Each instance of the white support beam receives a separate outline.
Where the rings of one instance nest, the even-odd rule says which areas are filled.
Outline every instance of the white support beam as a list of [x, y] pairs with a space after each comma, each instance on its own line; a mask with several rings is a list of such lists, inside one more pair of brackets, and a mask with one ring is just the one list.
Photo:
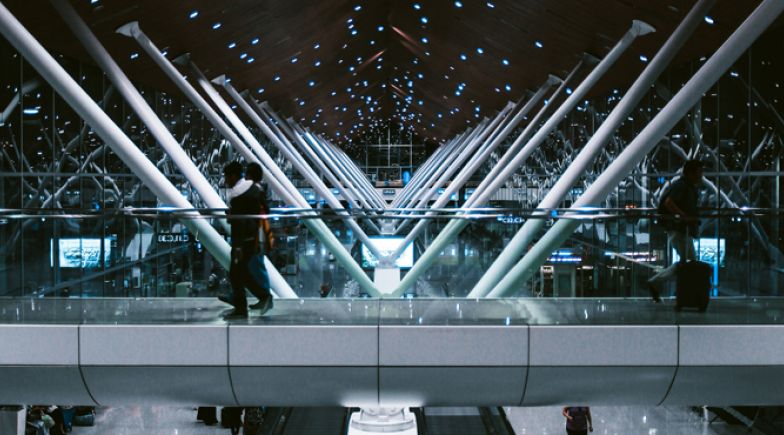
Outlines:
[[[24, 27], [2, 3], [0, 3], [0, 31], [5, 37], [81, 118], [93, 128], [96, 133], [160, 200], [182, 209], [192, 209], [193, 205], [183, 197], [179, 191], [136, 146], [87, 93]], [[192, 214], [193, 218], [184, 217], [179, 219], [218, 261], [223, 267], [228, 268], [229, 248], [214, 228], [195, 211], [187, 214]]]
[[[603, 200], [682, 118], [699, 102], [702, 97], [752, 44], [778, 17], [784, 10], [784, 0], [764, 0], [694, 75], [662, 109], [639, 134], [615, 159], [570, 208], [577, 211]], [[580, 224], [580, 220], [564, 218], [559, 220], [524, 256], [493, 289], [489, 294], [490, 297], [503, 297], [515, 291], [517, 284], [523, 281], [547, 259], [551, 253], [565, 242]]]
[[[614, 133], [626, 119], [684, 44], [688, 40], [717, 0], [699, 0], [664, 44], [645, 69], [574, 159], [536, 208], [542, 210], [557, 208], [572, 187], [585, 172], [594, 159], [610, 140]], [[496, 260], [469, 293], [469, 297], [481, 297], [487, 295], [507, 271], [511, 269], [534, 239], [545, 226], [547, 210], [528, 220], [510, 241]]]
[[344, 224], [351, 229], [360, 241], [366, 245], [378, 259], [383, 256], [370, 241], [364, 231], [353, 218], [345, 213], [342, 206], [329, 188], [325, 185], [321, 179], [296, 151], [286, 137], [279, 137], [240, 95], [232, 85], [226, 80], [225, 76], [220, 76], [212, 81], [223, 87], [229, 95], [248, 116], [264, 133], [314, 189], [338, 214], [343, 216]]
[[[465, 205], [466, 209], [484, 204], [519, 168], [564, 118], [611, 67], [638, 36], [652, 32], [653, 28], [639, 20], [634, 20], [631, 27], [607, 55], [599, 63], [563, 103], [558, 108], [528, 141], [526, 137], [534, 126], [533, 121], [524, 131], [506, 153], [510, 158], [509, 163], [500, 162], [495, 166], [501, 170], [491, 172], [474, 192]], [[399, 295], [419, 277], [434, 260], [438, 253], [437, 249], [441, 249], [467, 225], [467, 221], [455, 219], [446, 226], [417, 263], [422, 263], [421, 268], [413, 267], [402, 281], [394, 294]], [[577, 71], [582, 66], [582, 60], [555, 93], [563, 89], [566, 83]], [[524, 142], [526, 143], [518, 152], [516, 144]]]

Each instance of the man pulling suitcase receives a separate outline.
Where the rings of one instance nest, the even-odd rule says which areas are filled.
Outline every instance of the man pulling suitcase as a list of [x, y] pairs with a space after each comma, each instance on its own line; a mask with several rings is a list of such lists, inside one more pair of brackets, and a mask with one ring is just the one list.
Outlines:
[[649, 279], [648, 284], [653, 300], [657, 303], [661, 301], [660, 294], [665, 283], [675, 278], [677, 279], [677, 298], [676, 309], [686, 306], [692, 306], [704, 310], [707, 306], [708, 295], [710, 290], [710, 266], [697, 260], [695, 249], [696, 236], [699, 229], [698, 208], [699, 195], [698, 188], [702, 183], [703, 173], [701, 162], [697, 160], [689, 160], [683, 165], [682, 176], [675, 180], [661, 198], [659, 208], [660, 220], [666, 231], [669, 245], [673, 247], [680, 258], [679, 262], [672, 264]]

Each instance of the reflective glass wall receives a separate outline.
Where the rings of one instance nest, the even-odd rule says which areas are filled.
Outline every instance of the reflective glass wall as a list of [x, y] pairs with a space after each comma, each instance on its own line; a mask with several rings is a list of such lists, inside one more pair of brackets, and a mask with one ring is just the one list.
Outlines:
[[[63, 219], [39, 216], [16, 219], [0, 216], [0, 295], [61, 294], [100, 296], [165, 296], [209, 294], [226, 286], [226, 273], [175, 219], [163, 217], [130, 217], [112, 212], [123, 207], [165, 207], [44, 81], [3, 39], [0, 51], [0, 208], [99, 214], [88, 218]], [[707, 209], [760, 208], [759, 214], [707, 217], [701, 220], [698, 248], [706, 257], [715, 256], [716, 295], [778, 295], [784, 263], [781, 253], [780, 186], [784, 101], [781, 79], [784, 75], [779, 47], [784, 31], [775, 27], [754, 44], [640, 165], [615, 190], [603, 205], [616, 210], [655, 208], [659, 197], [687, 158], [701, 158], [706, 169], [700, 204]], [[438, 262], [407, 292], [413, 296], [465, 296], [610, 111], [623, 96], [624, 89], [608, 89], [580, 104], [508, 183], [491, 206], [515, 209], [499, 219], [481, 219], [471, 224], [439, 258]], [[519, 286], [518, 294], [536, 296], [645, 296], [645, 281], [657, 267], [674, 261], [673, 254], [654, 216], [618, 216], [586, 222], [551, 260]], [[272, 260], [295, 291], [304, 296], [320, 296], [325, 285], [329, 296], [360, 296], [363, 292], [329, 251], [293, 217], [274, 221], [278, 242]], [[220, 188], [222, 164], [235, 157], [230, 147], [192, 106], [179, 97], [143, 87], [145, 97], [215, 187]], [[196, 208], [204, 205], [101, 72], [92, 65], [59, 56], [60, 62]], [[667, 102], [706, 60], [698, 59], [673, 66], [664, 73], [562, 205], [567, 208]], [[327, 224], [357, 261], [363, 261], [355, 234], [336, 218]], [[447, 217], [429, 220], [427, 231], [414, 243], [414, 257], [420, 256], [447, 222]], [[260, 133], [256, 135], [299, 186], [303, 183]], [[516, 132], [472, 181], [475, 186], [520, 131]], [[67, 258], [68, 250], [82, 254], [87, 245], [93, 260]], [[560, 292], [559, 275], [564, 269], [569, 277], [569, 292]], [[324, 204], [315, 196], [314, 205]]]

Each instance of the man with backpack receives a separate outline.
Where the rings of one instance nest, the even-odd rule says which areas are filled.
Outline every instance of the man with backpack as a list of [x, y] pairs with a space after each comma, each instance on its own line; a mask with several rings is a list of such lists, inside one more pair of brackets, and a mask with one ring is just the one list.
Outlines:
[[253, 307], [261, 310], [262, 314], [271, 308], [272, 298], [268, 288], [263, 288], [252, 275], [250, 268], [258, 261], [259, 247], [259, 232], [260, 224], [259, 219], [247, 217], [231, 217], [239, 215], [257, 215], [263, 212], [262, 206], [264, 202], [261, 189], [254, 181], [244, 179], [242, 165], [235, 161], [226, 165], [224, 169], [224, 177], [228, 190], [229, 214], [229, 220], [231, 227], [231, 264], [229, 274], [231, 284], [233, 291], [233, 297], [219, 296], [220, 300], [234, 305], [234, 310], [225, 318], [230, 319], [248, 317], [248, 310], [245, 289], [249, 289], [259, 300], [259, 304]]
[[[668, 244], [674, 248], [680, 258], [680, 262], [684, 262], [696, 260], [695, 243], [699, 228], [698, 207], [699, 194], [698, 189], [702, 182], [703, 174], [702, 163], [698, 160], [687, 160], [682, 169], [682, 175], [671, 184], [669, 188], [661, 197], [658, 211], [660, 215], [660, 219], [667, 234]], [[674, 263], [649, 279], [648, 284], [653, 300], [657, 303], [661, 301], [660, 296], [661, 290], [664, 284], [676, 277], [678, 271], [679, 263]]]

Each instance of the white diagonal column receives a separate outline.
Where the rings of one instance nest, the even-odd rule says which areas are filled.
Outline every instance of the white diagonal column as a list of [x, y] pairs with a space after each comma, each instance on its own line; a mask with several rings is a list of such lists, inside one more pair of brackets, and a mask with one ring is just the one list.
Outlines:
[[465, 132], [457, 135], [452, 140], [438, 148], [431, 156], [414, 174], [408, 185], [405, 186], [398, 196], [392, 203], [391, 208], [397, 208], [402, 204], [406, 203], [412, 193], [418, 191], [425, 180], [429, 180], [432, 173], [438, 169], [444, 160], [461, 141], [466, 136]]
[[[290, 204], [305, 209], [310, 209], [310, 206], [305, 199], [257, 140], [194, 63], [187, 57], [180, 56], [180, 60], [187, 63], [195, 74], [195, 79], [202, 89], [216, 106], [221, 113], [240, 134], [256, 155], [269, 175], [268, 180], [274, 179], [284, 186], [289, 195]], [[304, 219], [303, 222], [336, 258], [336, 259], [359, 284], [365, 290], [372, 295], [379, 296], [378, 291], [373, 283], [323, 221], [317, 218]]]
[[[639, 134], [615, 159], [578, 199], [570, 209], [577, 211], [603, 200], [656, 145], [694, 106], [702, 97], [767, 28], [771, 25], [784, 10], [784, 0], [764, 0], [752, 13], [648, 124]], [[503, 297], [514, 291], [518, 283], [530, 276], [531, 271], [536, 269], [548, 258], [552, 251], [562, 245], [580, 224], [579, 220], [565, 218], [560, 220], [536, 243], [504, 278], [489, 293], [489, 297]]]
[[337, 212], [344, 217], [344, 223], [352, 230], [360, 241], [366, 245], [378, 259], [382, 256], [368, 238], [364, 231], [351, 216], [347, 216], [338, 200], [320, 178], [293, 148], [292, 144], [285, 137], [280, 138], [239, 94], [223, 75], [213, 80], [213, 82], [221, 85], [237, 104], [264, 133], [292, 164], [297, 171], [301, 174], [321, 197]]
[[[496, 165], [500, 170], [491, 172], [469, 198], [464, 208], [479, 206], [489, 200], [496, 191], [524, 164], [527, 159], [587, 93], [611, 67], [638, 36], [648, 33], [654, 29], [650, 26], [638, 20], [634, 20], [631, 27], [613, 48], [586, 77], [572, 93], [558, 108], [529, 140], [521, 139], [527, 134], [528, 128], [521, 134], [516, 143], [525, 141], [525, 145], [517, 152], [514, 143], [505, 156], [510, 156], [510, 162]], [[432, 264], [432, 259], [441, 251], [436, 251], [459, 233], [468, 224], [463, 220], [453, 220], [430, 245], [428, 261]], [[401, 282], [394, 294], [398, 295], [403, 293], [407, 287], [413, 283], [424, 270], [418, 268], [416, 275], [413, 267]], [[571, 73], [569, 79], [573, 76], [581, 66], [582, 60]], [[560, 91], [568, 80], [565, 80], [556, 92]], [[423, 268], [429, 266], [428, 262], [423, 262]], [[512, 155], [511, 150], [515, 150], [514, 158]], [[425, 255], [419, 259], [420, 263]]]
[[[181, 209], [193, 209], [192, 205], [182, 196], [180, 192], [147, 158], [127, 136], [46, 50], [24, 27], [2, 3], [0, 3], [0, 31], [5, 37], [56, 91], [81, 118], [93, 128], [96, 133], [159, 199]], [[203, 244], [222, 266], [228, 268], [229, 247], [213, 227], [196, 212], [186, 212], [186, 217], [179, 219]], [[194, 217], [188, 219], [189, 214]]]
[[[717, 0], [699, 0], [665, 43], [645, 69], [574, 159], [536, 208], [543, 211], [556, 208], [579, 178], [609, 141], [614, 133], [626, 119], [661, 73], [671, 61], [682, 46], [686, 42]], [[544, 211], [528, 220], [507, 245], [496, 260], [469, 293], [469, 297], [480, 297], [486, 295], [516, 263], [537, 234], [544, 228], [547, 211]]]
[[[248, 161], [260, 163], [266, 170], [268, 182], [273, 191], [281, 197], [287, 204], [297, 207], [310, 208], [291, 183], [273, 161], [260, 146], [253, 150], [259, 154], [258, 158], [207, 102], [182, 76], [177, 70], [157, 49], [152, 42], [140, 29], [137, 22], [133, 22], [121, 27], [118, 32], [135, 39], [144, 51], [148, 53], [164, 72], [202, 113], [213, 126], [227, 139], [234, 149]], [[309, 228], [335, 256], [337, 260], [347, 271], [368, 293], [376, 295], [375, 287], [372, 282], [329, 230], [324, 223], [317, 219], [304, 219], [302, 223]]]

